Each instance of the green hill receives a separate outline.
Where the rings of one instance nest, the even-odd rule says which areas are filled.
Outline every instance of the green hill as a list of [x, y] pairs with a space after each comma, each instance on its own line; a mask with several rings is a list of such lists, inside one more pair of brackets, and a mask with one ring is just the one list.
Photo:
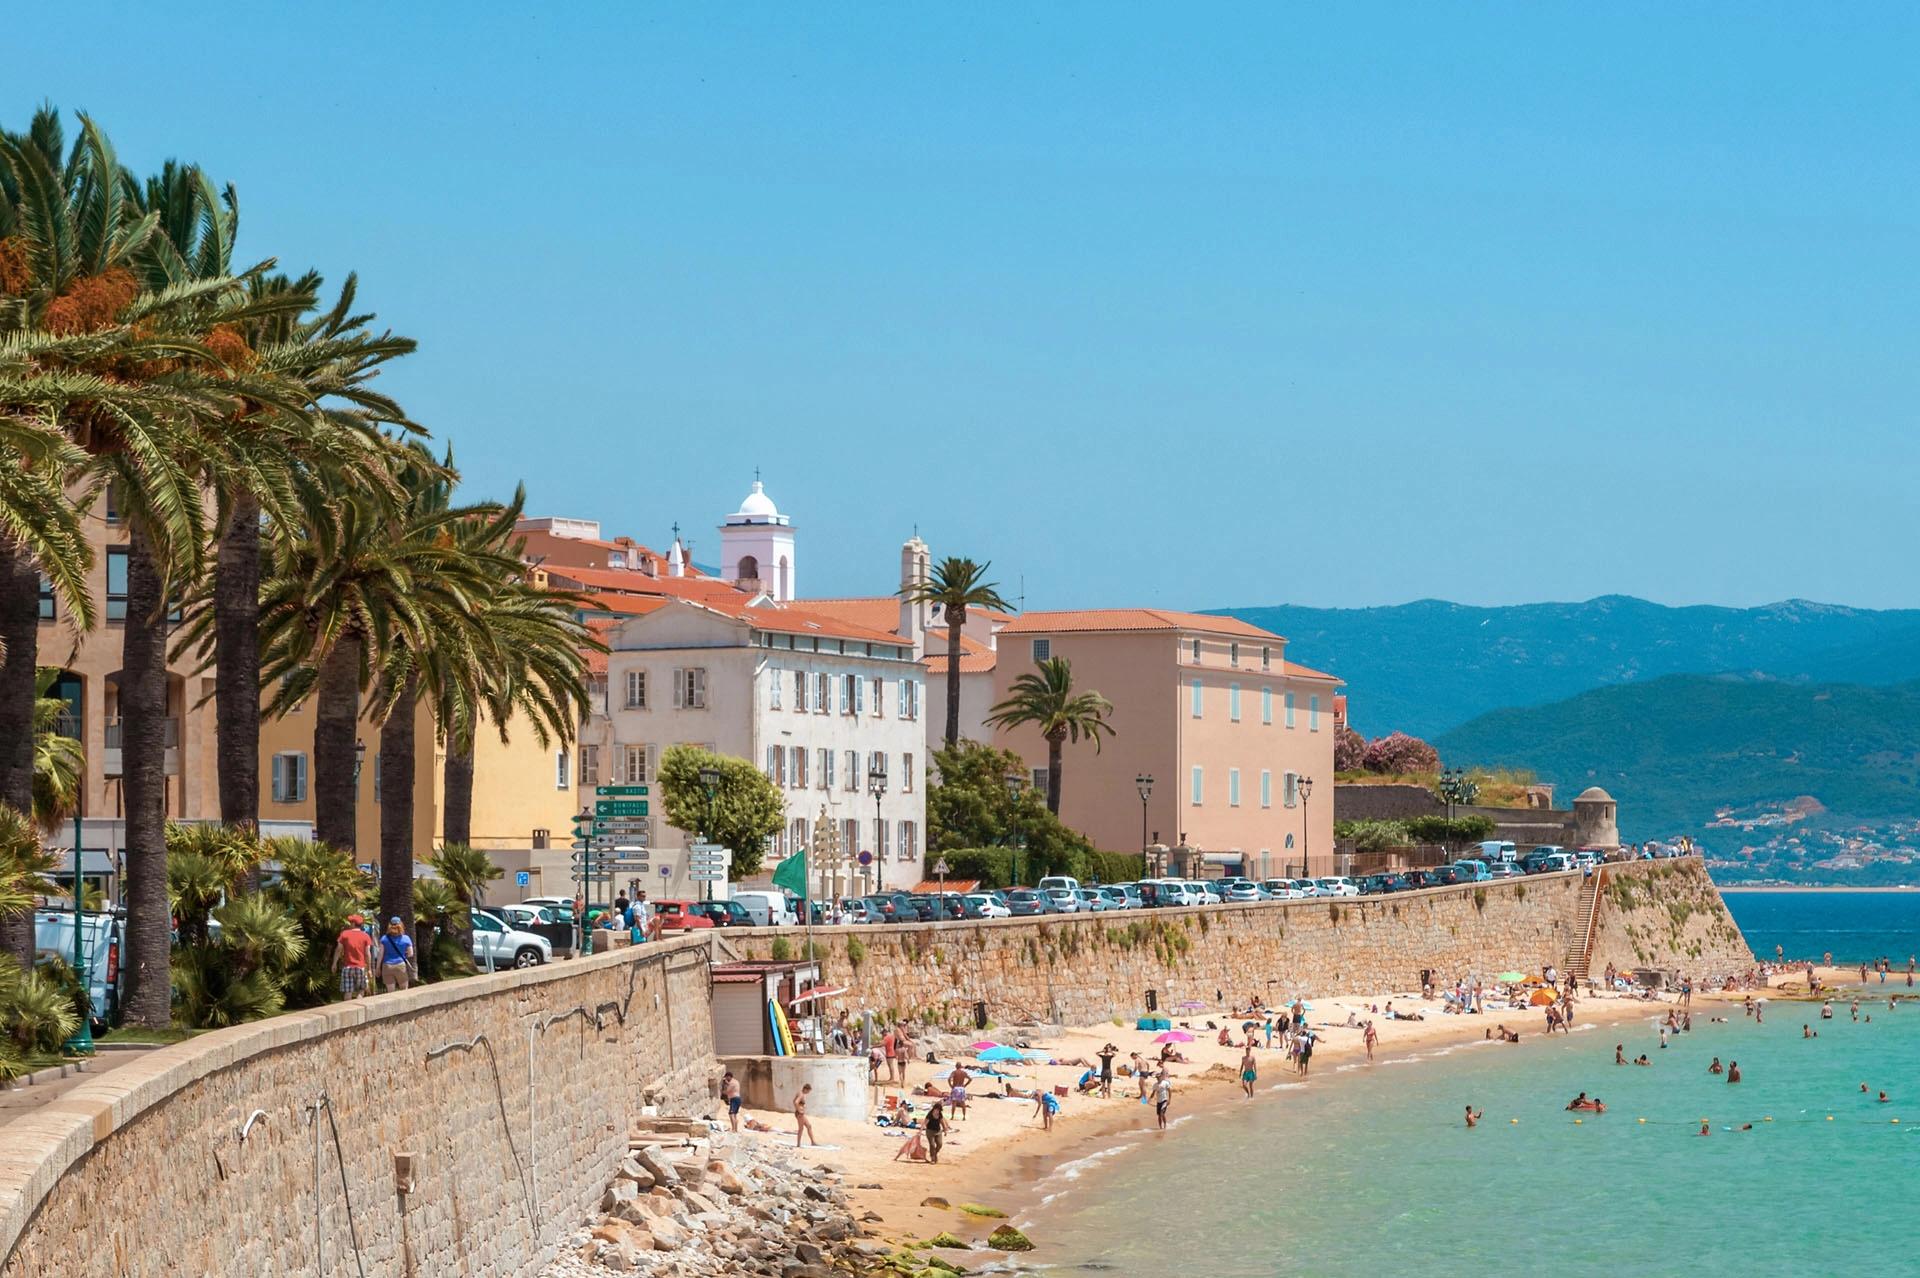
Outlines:
[[1530, 766], [1568, 797], [1595, 783], [1621, 796], [1622, 836], [1632, 840], [1701, 831], [1717, 807], [1786, 803], [1801, 795], [1814, 797], [1837, 818], [1875, 818], [1920, 813], [1920, 681], [1886, 686], [1800, 683], [1749, 677], [1679, 675], [1590, 691], [1549, 705], [1494, 710], [1440, 736], [1434, 742], [1448, 763]]
[[1330, 609], [1285, 605], [1215, 610], [1283, 634], [1289, 641], [1289, 656], [1348, 681], [1355, 727], [1373, 737], [1397, 729], [1431, 737], [1501, 707], [1546, 705], [1591, 689], [1641, 683], [1671, 674], [1759, 673], [1783, 679], [1880, 684], [1920, 678], [1920, 611], [1874, 611], [1796, 600], [1754, 608], [1669, 607], [1630, 597], [1608, 596], [1577, 603], [1546, 603], [1486, 609], [1430, 599], [1388, 608]]

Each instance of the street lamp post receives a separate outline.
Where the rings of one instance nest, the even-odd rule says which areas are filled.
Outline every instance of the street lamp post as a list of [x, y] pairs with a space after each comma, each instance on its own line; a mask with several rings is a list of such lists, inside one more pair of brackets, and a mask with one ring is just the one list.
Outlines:
[[95, 1051], [91, 1030], [92, 1005], [88, 964], [82, 941], [84, 892], [82, 872], [83, 866], [82, 814], [84, 805], [84, 786], [81, 787], [74, 814], [73, 885], [73, 925], [74, 933], [73, 966], [81, 996], [81, 1013], [77, 1030], [63, 1045], [68, 1054], [91, 1056]]
[[1309, 776], [1301, 776], [1297, 782], [1297, 788], [1301, 802], [1303, 814], [1302, 847], [1302, 867], [1301, 878], [1311, 878], [1309, 844], [1310, 820], [1307, 808], [1313, 785], [1313, 779]]
[[874, 754], [867, 777], [868, 789], [875, 801], [876, 829], [874, 849], [875, 883], [877, 892], [884, 888], [884, 829], [881, 805], [887, 786], [887, 775], [884, 765], [884, 755]]
[[1148, 802], [1154, 780], [1150, 774], [1143, 773], [1136, 775], [1136, 786], [1142, 805], [1142, 837], [1143, 859], [1149, 846], [1148, 837]]
[[[722, 776], [720, 771], [713, 767], [704, 767], [699, 770], [698, 776], [706, 796], [706, 804], [701, 835], [702, 842], [713, 842], [713, 810], [717, 792]], [[703, 878], [704, 892], [702, 898], [710, 902], [713, 898], [712, 878]]]
[[1019, 887], [1019, 850], [1022, 844], [1017, 821], [1017, 803], [1024, 778], [1018, 772], [1010, 771], [1002, 777], [1008, 802], [1006, 829], [1003, 840], [1010, 850], [1010, 886]]

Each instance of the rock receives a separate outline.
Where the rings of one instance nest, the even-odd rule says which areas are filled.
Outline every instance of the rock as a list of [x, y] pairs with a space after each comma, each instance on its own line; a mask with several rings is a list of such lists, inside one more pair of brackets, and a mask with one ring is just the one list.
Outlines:
[[617, 1180], [604, 1191], [600, 1209], [607, 1213], [614, 1213], [624, 1204], [631, 1202], [639, 1196], [639, 1189], [633, 1181]]
[[695, 1190], [683, 1188], [679, 1196], [681, 1200], [694, 1214], [713, 1213], [720, 1209], [709, 1199]]
[[941, 1248], [970, 1249], [970, 1244], [948, 1232], [942, 1232], [926, 1240], [926, 1246], [930, 1248]]
[[862, 1190], [880, 1190], [885, 1189], [883, 1185], [879, 1183], [862, 1183], [856, 1187]]
[[860, 1220], [869, 1223], [883, 1223], [883, 1217], [877, 1213], [870, 1210], [861, 1215]]
[[653, 1188], [656, 1180], [652, 1173], [648, 1171], [633, 1157], [630, 1155], [622, 1159], [617, 1174], [617, 1178], [635, 1183], [642, 1190]]
[[795, 1245], [794, 1253], [797, 1260], [804, 1264], [817, 1264], [823, 1259], [823, 1253], [820, 1247], [810, 1242], [803, 1241]]
[[1001, 1225], [990, 1234], [987, 1244], [992, 1249], [1009, 1252], [1033, 1250], [1034, 1245], [1023, 1232], [1010, 1225]]
[[710, 1183], [716, 1188], [729, 1196], [740, 1196], [744, 1191], [744, 1185], [723, 1161], [715, 1160], [708, 1163], [706, 1169]]
[[1006, 1213], [999, 1209], [975, 1203], [961, 1203], [959, 1208], [962, 1212], [979, 1217], [990, 1218], [1006, 1218]]
[[817, 1236], [828, 1241], [840, 1241], [846, 1238], [851, 1228], [850, 1224], [843, 1218], [836, 1217], [818, 1222], [815, 1231]]
[[639, 1150], [634, 1156], [640, 1166], [652, 1175], [657, 1184], [668, 1185], [679, 1183], [680, 1178], [673, 1165], [669, 1163], [663, 1150], [657, 1145], [650, 1145]]
[[817, 1201], [826, 1201], [828, 1196], [826, 1192], [813, 1184], [806, 1184], [803, 1191], [807, 1198]]
[[920, 1206], [941, 1209], [948, 1209], [951, 1205], [948, 1200], [937, 1196], [929, 1196], [921, 1201]]

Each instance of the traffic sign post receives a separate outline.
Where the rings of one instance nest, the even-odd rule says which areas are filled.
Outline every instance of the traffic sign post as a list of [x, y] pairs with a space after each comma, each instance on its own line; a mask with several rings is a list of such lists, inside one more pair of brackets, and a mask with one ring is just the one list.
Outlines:
[[943, 898], [945, 894], [945, 880], [950, 868], [943, 855], [935, 863], [934, 872], [940, 881], [940, 892]]
[[595, 802], [593, 816], [597, 819], [612, 817], [646, 817], [649, 813], [649, 801], [644, 799], [600, 799]]
[[647, 785], [600, 785], [595, 788], [596, 798], [630, 798], [647, 797], [650, 792]]

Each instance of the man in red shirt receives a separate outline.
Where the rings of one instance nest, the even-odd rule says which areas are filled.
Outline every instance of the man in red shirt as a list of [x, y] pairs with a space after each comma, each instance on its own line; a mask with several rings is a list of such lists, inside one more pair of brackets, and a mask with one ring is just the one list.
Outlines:
[[342, 996], [349, 999], [367, 996], [369, 984], [369, 957], [374, 944], [373, 939], [363, 928], [364, 917], [356, 912], [348, 917], [348, 925], [338, 936], [332, 962], [333, 969], [339, 973], [339, 984]]

